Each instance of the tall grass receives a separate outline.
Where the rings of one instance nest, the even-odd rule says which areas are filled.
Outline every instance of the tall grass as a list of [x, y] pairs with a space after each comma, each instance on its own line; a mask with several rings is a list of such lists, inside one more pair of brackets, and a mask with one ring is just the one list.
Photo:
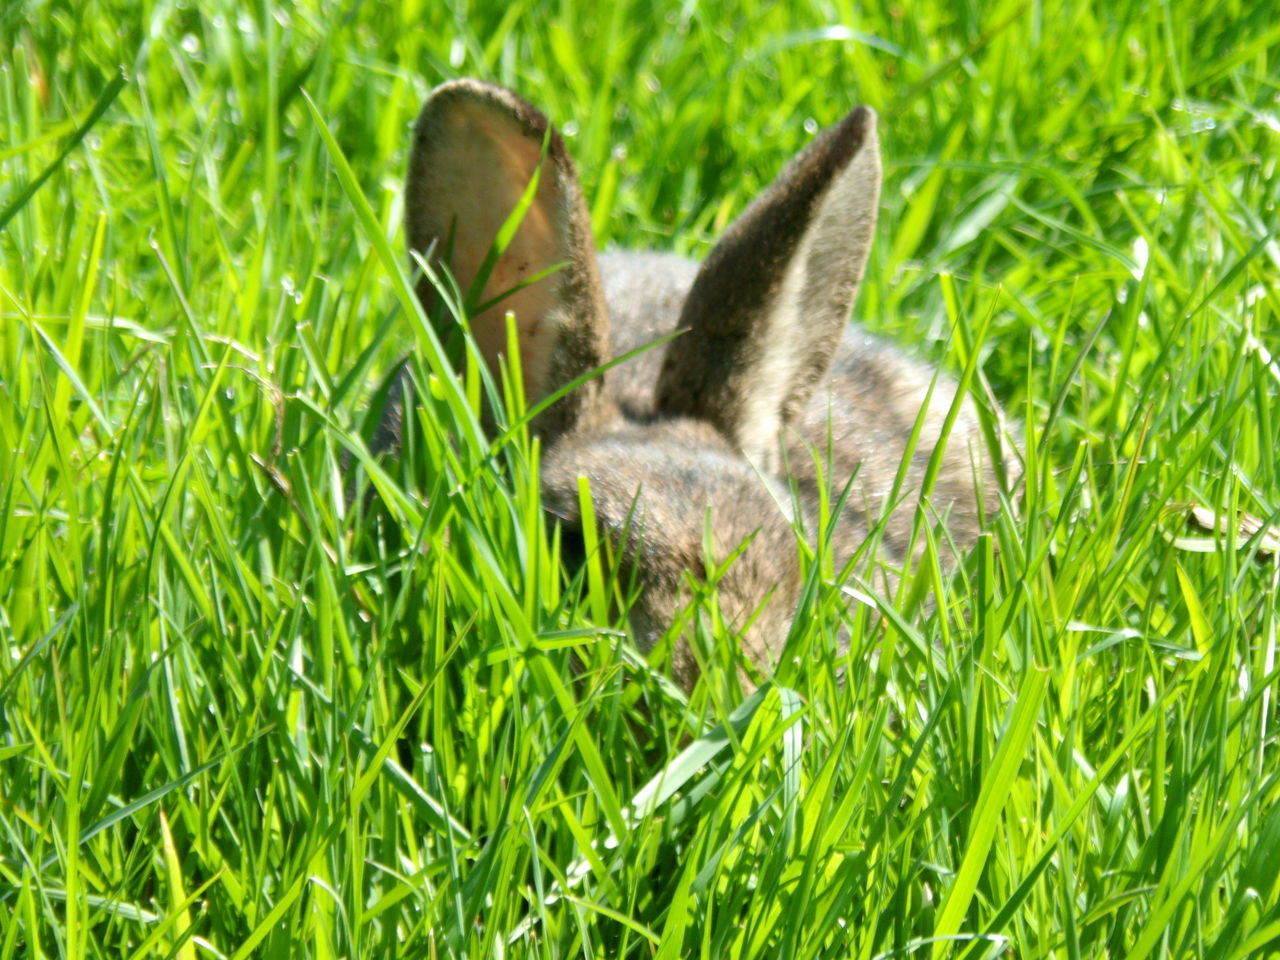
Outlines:
[[[1271, 4], [969, 2], [672, 4], [224, 3], [10, 0], [0, 8], [0, 825], [0, 957], [770, 956], [1253, 957], [1280, 953], [1279, 560], [1230, 534], [1243, 514], [1280, 524], [1280, 23]], [[476, 378], [453, 379], [407, 288], [399, 195], [409, 123], [432, 84], [465, 73], [516, 86], [561, 125], [578, 160], [599, 243], [701, 252], [815, 130], [862, 101], [880, 111], [886, 166], [883, 212], [856, 319], [957, 373], [971, 361], [1021, 434], [1026, 467], [1006, 510], [951, 580], [926, 563], [902, 593], [868, 605], [864, 589], [817, 576], [774, 682], [740, 705], [730, 637], [710, 635], [720, 661], [687, 699], [635, 654], [610, 612], [605, 562], [569, 579], [537, 505], [536, 447], [522, 430], [495, 449], [475, 428]], [[379, 383], [409, 346], [424, 404], [402, 458], [382, 463], [367, 454]], [[1188, 504], [1220, 521], [1217, 534], [1187, 526]]]

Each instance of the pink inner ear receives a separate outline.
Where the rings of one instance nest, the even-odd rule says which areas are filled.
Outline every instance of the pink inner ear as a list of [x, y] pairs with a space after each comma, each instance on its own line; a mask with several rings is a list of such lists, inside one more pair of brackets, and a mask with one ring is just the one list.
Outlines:
[[[436, 147], [431, 169], [437, 174], [431, 191], [440, 206], [450, 210], [451, 217], [443, 220], [441, 234], [448, 234], [448, 219], [457, 218], [451, 268], [464, 293], [482, 264], [498, 232], [519, 201], [540, 160], [541, 143], [530, 138], [513, 119], [479, 104], [459, 104], [451, 121], [450, 137]], [[555, 334], [556, 274], [543, 279], [471, 318], [474, 336], [496, 376], [499, 356], [506, 353], [505, 313], [514, 312], [519, 333], [524, 386], [529, 404], [545, 395]], [[506, 251], [494, 267], [479, 300], [484, 303], [567, 257], [560, 247], [556, 219], [562, 216], [562, 196], [549, 159], [543, 168], [537, 193]]]

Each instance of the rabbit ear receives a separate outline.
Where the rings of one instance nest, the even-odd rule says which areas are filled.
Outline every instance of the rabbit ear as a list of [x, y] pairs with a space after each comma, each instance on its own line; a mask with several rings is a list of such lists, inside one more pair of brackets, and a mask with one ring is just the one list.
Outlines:
[[[464, 293], [472, 285], [502, 226], [519, 202], [541, 164], [537, 189], [514, 237], [493, 268], [477, 303], [485, 304], [560, 263], [565, 266], [470, 317], [474, 336], [493, 371], [508, 347], [504, 315], [511, 310], [516, 316], [526, 399], [531, 406], [576, 377], [606, 362], [608, 323], [589, 221], [572, 162], [560, 136], [538, 110], [505, 88], [470, 80], [457, 80], [438, 87], [428, 98], [415, 126], [406, 187], [406, 227], [410, 248], [425, 256], [430, 250], [437, 263], [446, 262]], [[536, 424], [544, 434], [558, 434], [572, 427], [601, 385], [598, 377], [545, 411]], [[429, 310], [437, 294], [425, 276], [418, 284], [419, 297]]]
[[880, 166], [875, 113], [861, 106], [819, 136], [784, 169], [773, 184], [730, 227], [704, 263], [685, 302], [679, 325], [687, 330], [668, 350], [657, 388], [661, 412], [710, 420], [754, 462], [766, 467], [777, 467], [779, 429], [802, 408], [827, 368], [844, 330], [868, 254], [878, 205]]

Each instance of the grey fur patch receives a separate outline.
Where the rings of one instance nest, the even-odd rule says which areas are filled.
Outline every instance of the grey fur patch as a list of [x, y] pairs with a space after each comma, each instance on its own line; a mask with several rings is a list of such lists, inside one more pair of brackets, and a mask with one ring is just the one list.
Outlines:
[[[629, 617], [642, 651], [662, 638], [689, 597], [689, 579], [704, 576], [707, 549], [717, 564], [746, 542], [748, 546], [719, 583], [720, 608], [742, 636], [749, 658], [768, 670], [782, 651], [799, 600], [801, 568], [793, 524], [812, 532], [821, 500], [834, 501], [856, 474], [846, 509], [835, 521], [833, 547], [838, 567], [856, 555], [881, 517], [936, 371], [846, 323], [874, 226], [879, 167], [873, 112], [861, 107], [813, 141], [728, 231], [701, 268], [684, 259], [660, 254], [613, 252], [600, 257], [604, 277], [598, 273], [586, 211], [564, 144], [553, 131], [549, 140], [553, 230], [531, 233], [556, 250], [527, 249], [533, 257], [568, 256], [569, 268], [556, 276], [546, 314], [518, 321], [557, 324], [553, 350], [538, 357], [544, 395], [590, 368], [682, 328], [682, 337], [630, 359], [552, 408], [539, 424], [546, 442], [541, 483], [544, 506], [570, 533], [582, 527], [577, 480], [588, 477], [598, 523], [621, 557], [623, 575], [643, 588]], [[440, 87], [423, 109], [411, 158], [407, 218], [410, 245], [420, 251], [443, 234], [455, 208], [419, 185], [442, 182], [430, 164], [450, 155], [451, 104], [464, 103], [499, 115], [484, 128], [522, 141], [541, 140], [549, 126], [540, 112], [508, 91], [472, 80]], [[963, 401], [929, 505], [963, 550], [976, 542], [982, 515], [995, 511], [998, 489], [972, 400]], [[939, 378], [924, 418], [919, 445], [907, 462], [901, 507], [886, 521], [882, 558], [892, 563], [906, 560], [913, 511], [956, 388]], [[402, 416], [399, 387], [391, 392], [377, 443], [394, 444]], [[686, 642], [676, 645], [673, 673], [687, 689], [697, 678], [697, 661]], [[453, 182], [484, 191], [486, 171], [452, 169]], [[796, 517], [788, 487], [793, 481], [801, 497]]]

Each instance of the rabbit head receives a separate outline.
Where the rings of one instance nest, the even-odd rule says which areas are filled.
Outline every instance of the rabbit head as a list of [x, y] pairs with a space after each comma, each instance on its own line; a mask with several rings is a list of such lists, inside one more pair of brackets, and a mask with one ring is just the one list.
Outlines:
[[[641, 650], [662, 637], [687, 599], [690, 580], [740, 550], [717, 580], [720, 607], [755, 662], [765, 667], [786, 638], [800, 588], [795, 509], [784, 465], [813, 460], [802, 444], [839, 446], [837, 490], [863, 460], [885, 459], [896, 470], [906, 442], [874, 450], [853, 422], [823, 424], [851, 405], [875, 440], [887, 429], [877, 396], [867, 397], [830, 380], [849, 376], [847, 321], [866, 260], [878, 205], [880, 166], [875, 113], [861, 106], [814, 139], [730, 227], [699, 269], [675, 257], [608, 253], [603, 282], [584, 201], [564, 142], [539, 111], [506, 89], [468, 79], [446, 83], [430, 94], [415, 128], [405, 205], [410, 248], [447, 265], [463, 291], [472, 284], [500, 228], [537, 175], [537, 185], [521, 224], [488, 278], [480, 304], [518, 286], [519, 291], [470, 319], [476, 341], [492, 366], [506, 350], [505, 312], [515, 312], [525, 396], [531, 405], [623, 352], [678, 329], [677, 338], [605, 372], [549, 407], [534, 424], [546, 444], [541, 482], [545, 507], [571, 532], [581, 523], [578, 477], [588, 477], [598, 523], [620, 552], [623, 572], [640, 589], [629, 616]], [[695, 654], [681, 642], [674, 651], [674, 672], [687, 687], [698, 673]], [[908, 434], [930, 382], [924, 375], [906, 398]], [[866, 537], [867, 518], [849, 520], [851, 545]], [[802, 515], [818, 497], [799, 475]], [[435, 289], [424, 279], [418, 293], [430, 307]], [[562, 268], [520, 287], [558, 263]]]

